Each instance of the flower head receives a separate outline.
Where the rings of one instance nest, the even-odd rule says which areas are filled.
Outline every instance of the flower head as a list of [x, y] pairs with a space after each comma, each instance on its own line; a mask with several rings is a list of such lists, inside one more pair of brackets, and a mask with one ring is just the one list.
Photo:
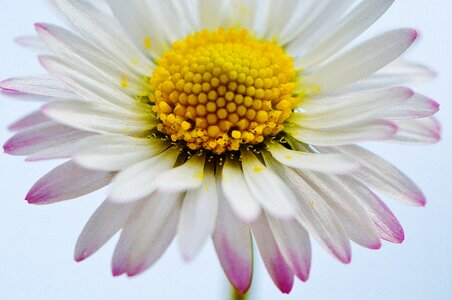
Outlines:
[[381, 140], [405, 143], [434, 143], [440, 139], [440, 126], [433, 116], [439, 109], [438, 103], [404, 86], [433, 77], [430, 69], [398, 58], [418, 37], [413, 29], [399, 29], [387, 32], [352, 47], [346, 47], [379, 18], [393, 3], [389, 0], [321, 1], [175, 0], [164, 2], [145, 0], [107, 0], [108, 12], [83, 1], [55, 0], [56, 4], [74, 25], [78, 34], [52, 24], [36, 24], [37, 34], [48, 50], [38, 58], [50, 77], [12, 78], [0, 83], [3, 92], [19, 96], [28, 95], [46, 101], [42, 108], [13, 124], [10, 129], [17, 132], [3, 147], [8, 154], [27, 156], [27, 160], [68, 159], [38, 181], [25, 197], [30, 204], [47, 204], [76, 198], [110, 185], [108, 197], [90, 219], [77, 242], [74, 259], [81, 261], [90, 256], [120, 230], [121, 235], [113, 257], [113, 274], [133, 276], [143, 272], [160, 258], [176, 236], [183, 259], [192, 260], [211, 236], [225, 274], [239, 291], [246, 292], [251, 283], [253, 262], [252, 237], [256, 243], [270, 275], [281, 292], [290, 293], [295, 275], [303, 281], [309, 278], [311, 255], [310, 237], [345, 264], [351, 261], [350, 240], [369, 249], [380, 249], [382, 240], [399, 243], [404, 239], [403, 229], [388, 207], [378, 198], [380, 193], [415, 206], [425, 206], [425, 197], [414, 183], [388, 162], [357, 145], [361, 142]]

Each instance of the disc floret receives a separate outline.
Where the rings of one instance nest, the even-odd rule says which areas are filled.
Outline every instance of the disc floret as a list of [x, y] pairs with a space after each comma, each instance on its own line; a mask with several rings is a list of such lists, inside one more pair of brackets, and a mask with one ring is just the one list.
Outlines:
[[219, 29], [215, 31], [201, 31], [174, 43], [172, 48], [162, 56], [150, 81], [154, 91], [150, 97], [155, 114], [160, 122], [157, 126], [157, 130], [169, 136], [175, 142], [184, 141], [189, 149], [197, 150], [202, 148], [220, 154], [229, 151], [237, 151], [242, 144], [256, 145], [263, 142], [267, 136], [275, 136], [284, 129], [284, 123], [291, 114], [296, 99], [294, 92], [296, 85], [293, 81], [296, 74], [293, 64], [293, 58], [285, 54], [284, 50], [275, 43], [256, 39], [247, 30]]

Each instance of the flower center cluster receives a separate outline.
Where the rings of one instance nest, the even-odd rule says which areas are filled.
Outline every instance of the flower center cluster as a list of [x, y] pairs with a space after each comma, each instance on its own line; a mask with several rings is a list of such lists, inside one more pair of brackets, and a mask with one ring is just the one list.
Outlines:
[[215, 31], [202, 31], [188, 36], [183, 40], [175, 42], [172, 49], [163, 55], [151, 79], [151, 84], [154, 90], [150, 98], [154, 105], [153, 109], [160, 122], [156, 129], [172, 138], [173, 142], [184, 141], [189, 149], [195, 150], [203, 148], [217, 154], [239, 150], [241, 143], [254, 145], [263, 142], [266, 136], [274, 136], [283, 130], [285, 120], [291, 115], [293, 104], [298, 100], [294, 96], [295, 83], [292, 81], [296, 74], [293, 65], [293, 58], [285, 54], [283, 49], [274, 43], [255, 39], [245, 30], [219, 29]]

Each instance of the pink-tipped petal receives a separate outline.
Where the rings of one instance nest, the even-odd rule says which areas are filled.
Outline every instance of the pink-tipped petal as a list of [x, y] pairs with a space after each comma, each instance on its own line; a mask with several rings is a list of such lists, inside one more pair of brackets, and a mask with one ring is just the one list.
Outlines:
[[[215, 230], [212, 237], [216, 251], [223, 269], [233, 286], [239, 291], [244, 294], [247, 292], [251, 284], [253, 269], [253, 257], [251, 237], [249, 226], [240, 221], [233, 213], [231, 209], [226, 202], [224, 195], [220, 193], [219, 204], [219, 211]], [[219, 184], [218, 188], [221, 189]]]
[[318, 148], [323, 152], [340, 152], [345, 154], [359, 162], [363, 166], [359, 171], [354, 173], [355, 177], [370, 187], [382, 193], [409, 204], [416, 206], [424, 206], [426, 202], [425, 196], [416, 184], [399, 170], [390, 163], [382, 158], [359, 146], [341, 146], [343, 147], [325, 148]]
[[266, 218], [263, 214], [257, 221], [252, 224], [252, 229], [258, 248], [267, 270], [276, 286], [280, 289], [281, 292], [287, 294], [291, 292], [294, 282], [294, 274], [286, 262], [272, 234], [270, 234], [271, 231]]
[[310, 184], [322, 195], [324, 200], [331, 208], [343, 226], [349, 238], [356, 243], [364, 247], [371, 249], [377, 249], [381, 248], [381, 241], [378, 234], [377, 229], [370, 215], [361, 203], [361, 199], [362, 195], [358, 194], [353, 186], [349, 185], [341, 180], [341, 176], [315, 174], [311, 172], [303, 172], [303, 175]]
[[141, 200], [138, 204], [122, 230], [120, 238], [116, 246], [112, 262], [112, 272], [117, 276], [125, 273], [129, 276], [134, 276], [139, 274], [144, 271], [152, 265], [161, 257], [168, 247], [176, 234], [177, 225], [180, 208], [181, 195], [177, 194], [161, 193], [157, 193], [148, 198]]
[[96, 172], [81, 168], [71, 161], [69, 161], [55, 168], [43, 177], [31, 188], [26, 197], [26, 200], [31, 204], [43, 205], [76, 198], [93, 192], [105, 186], [110, 183], [112, 175], [106, 172]]
[[362, 183], [350, 176], [346, 176], [341, 178], [342, 181], [351, 186], [353, 186], [356, 194], [360, 195], [361, 202], [370, 214], [377, 228], [380, 238], [393, 243], [402, 243], [405, 237], [403, 229], [399, 222], [387, 205], [375, 194]]
[[77, 241], [74, 254], [74, 260], [79, 262], [84, 260], [93, 254], [99, 249], [124, 226], [129, 216], [135, 207], [135, 204], [115, 204], [105, 201], [103, 203], [95, 212], [91, 217], [85, 226]]
[[13, 155], [31, 155], [54, 147], [63, 146], [66, 144], [73, 144], [82, 139], [91, 135], [93, 135], [90, 132], [82, 131], [53, 122], [45, 122], [19, 132], [17, 133], [4, 144], [4, 152]]
[[[29, 95], [33, 95], [44, 97], [55, 98], [53, 97], [62, 98], [66, 98], [75, 96], [65, 86], [58, 81], [49, 77], [23, 77], [19, 78], [11, 78], [0, 82], [0, 88], [7, 93]], [[39, 97], [35, 98], [39, 101]]]
[[311, 262], [311, 248], [309, 236], [305, 229], [296, 221], [287, 221], [279, 220], [267, 215], [267, 219], [279, 248], [287, 263], [298, 278], [305, 282], [309, 277]]
[[415, 144], [432, 144], [437, 143], [442, 139], [441, 132], [441, 127], [438, 121], [435, 117], [429, 117], [425, 118], [409, 120], [401, 120], [397, 122], [399, 129], [396, 135], [391, 138], [392, 141], [400, 143]]
[[298, 204], [296, 208], [296, 219], [309, 233], [313, 237], [331, 254], [344, 263], [348, 263], [351, 258], [351, 246], [347, 235], [341, 223], [338, 219], [334, 212], [326, 203], [321, 195], [301, 176], [302, 172], [297, 172], [292, 169], [286, 167], [274, 160], [269, 153], [263, 152], [266, 165], [283, 179], [296, 195], [298, 200]]
[[26, 116], [15, 122], [8, 127], [9, 130], [15, 132], [23, 130], [40, 124], [50, 122], [51, 120], [40, 112], [41, 111], [36, 111]]

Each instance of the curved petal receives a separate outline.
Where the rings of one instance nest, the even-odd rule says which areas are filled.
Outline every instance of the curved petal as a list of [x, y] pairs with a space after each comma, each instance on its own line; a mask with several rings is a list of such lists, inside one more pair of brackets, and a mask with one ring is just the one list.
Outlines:
[[55, 122], [46, 122], [21, 131], [7, 141], [4, 146], [4, 151], [9, 154], [16, 155], [31, 155], [50, 148], [80, 141], [82, 139], [92, 135], [92, 133], [76, 129], [59, 124]]
[[77, 151], [73, 158], [77, 163], [83, 167], [90, 169], [102, 171], [120, 171], [136, 163], [150, 158], [163, 152], [168, 146], [160, 140], [144, 138], [136, 138], [127, 136], [115, 135], [98, 135], [84, 139], [81, 143], [83, 144], [83, 150]]
[[296, 221], [282, 221], [267, 215], [267, 219], [272, 232], [281, 252], [287, 263], [298, 278], [304, 281], [308, 280], [311, 264], [311, 246], [309, 236], [305, 229]]
[[188, 191], [182, 205], [178, 227], [178, 235], [179, 249], [184, 260], [189, 261], [195, 258], [195, 257], [207, 240], [209, 236], [214, 230], [218, 212], [218, 195], [216, 181], [213, 171], [208, 167], [205, 168], [203, 182], [201, 187], [194, 190]]
[[144, 202], [139, 204], [125, 225], [120, 238], [116, 247], [112, 262], [113, 275], [118, 276], [126, 272], [128, 276], [134, 276], [143, 272], [157, 261], [170, 245], [175, 236], [182, 195], [178, 194], [162, 193], [155, 193], [148, 199], [143, 200]]
[[409, 48], [417, 37], [417, 32], [412, 29], [399, 29], [391, 31], [385, 33], [363, 43], [316, 70], [306, 78], [306, 83], [320, 86], [322, 92], [329, 92], [351, 84], [364, 78], [374, 73], [393, 61]]
[[350, 176], [346, 176], [339, 179], [349, 186], [353, 188], [354, 192], [358, 197], [362, 204], [369, 213], [377, 228], [380, 238], [393, 243], [402, 243], [404, 239], [404, 232], [402, 227], [397, 219], [391, 211], [382, 200], [364, 185]]
[[24, 130], [41, 124], [51, 122], [51, 120], [39, 111], [34, 111], [36, 112], [31, 113], [20, 119], [15, 122], [8, 127], [9, 130], [15, 132]]
[[381, 242], [376, 227], [367, 211], [361, 203], [363, 201], [359, 198], [362, 194], [355, 193], [354, 186], [350, 186], [340, 180], [337, 176], [317, 175], [310, 172], [303, 172], [303, 176], [309, 184], [315, 188], [335, 213], [351, 240], [364, 247], [371, 249], [377, 249], [381, 248]]
[[268, 224], [268, 222], [264, 215], [261, 215], [257, 221], [252, 224], [252, 232], [265, 266], [273, 281], [282, 293], [288, 294], [292, 289], [294, 282], [294, 274], [286, 262], [280, 250]]
[[205, 156], [202, 152], [201, 155], [196, 154], [181, 166], [171, 169], [163, 173], [156, 178], [157, 183], [159, 191], [172, 192], [181, 192], [198, 188], [202, 185], [204, 174]]
[[249, 226], [241, 222], [233, 213], [226, 202], [224, 196], [220, 191], [219, 198], [219, 202], [218, 215], [214, 232], [212, 236], [214, 246], [223, 269], [233, 286], [245, 295], [251, 284], [253, 269], [253, 256], [251, 235]]
[[341, 21], [339, 26], [332, 31], [315, 45], [304, 55], [300, 59], [300, 67], [306, 69], [314, 66], [326, 60], [340, 51], [347, 45], [361, 34], [382, 16], [393, 3], [395, 0], [363, 0]]
[[104, 201], [101, 206], [97, 209], [86, 224], [77, 241], [74, 254], [74, 259], [79, 262], [84, 260], [93, 254], [105, 244], [109, 240], [125, 225], [128, 218], [135, 207], [135, 204], [114, 204], [107, 201]]
[[0, 82], [0, 89], [15, 93], [20, 93], [24, 94], [42, 96], [47, 98], [69, 98], [74, 97], [74, 94], [65, 86], [60, 82], [54, 79], [47, 77], [19, 77], [15, 78], [11, 78]]
[[135, 113], [110, 105], [104, 105], [71, 100], [73, 101], [61, 101], [49, 103], [42, 107], [42, 112], [47, 116], [63, 124], [84, 130], [106, 134], [118, 134], [136, 136], [141, 136], [145, 132], [153, 128], [152, 119], [148, 119], [144, 113]]
[[334, 155], [312, 153], [290, 150], [277, 143], [268, 143], [268, 149], [276, 160], [285, 165], [294, 168], [302, 170], [309, 170], [321, 172], [332, 173], [345, 174], [357, 169], [360, 165], [345, 156], [339, 155]]
[[77, 198], [95, 191], [109, 184], [113, 174], [106, 172], [97, 172], [84, 169], [80, 167], [72, 161], [69, 161], [55, 168], [43, 177], [31, 188], [26, 197], [26, 200], [31, 204], [49, 204], [61, 201]]
[[156, 180], [157, 176], [162, 172], [167, 170], [174, 166], [179, 153], [176, 149], [170, 148], [159, 155], [137, 163], [122, 171], [112, 180], [112, 187], [109, 196], [109, 200], [113, 202], [122, 203], [136, 201], [153, 193], [158, 187]]
[[268, 166], [282, 178], [297, 196], [296, 219], [327, 251], [344, 263], [349, 263], [351, 260], [351, 248], [350, 243], [341, 223], [337, 218], [334, 212], [324, 201], [321, 195], [301, 177], [298, 173], [291, 169], [280, 164], [268, 154], [264, 153], [265, 160]]
[[409, 204], [419, 206], [424, 206], [426, 203], [426, 199], [423, 193], [415, 183], [390, 163], [382, 158], [358, 146], [341, 146], [343, 147], [325, 148], [319, 148], [323, 152], [339, 152], [347, 155], [351, 158], [359, 162], [363, 167], [357, 172], [353, 174], [358, 179], [377, 191]]
[[296, 203], [296, 199], [294, 195], [282, 179], [262, 164], [252, 152], [248, 151], [242, 151], [242, 164], [244, 176], [249, 189], [253, 196], [263, 207], [268, 213], [276, 217], [286, 219], [291, 219], [294, 215], [294, 203]]
[[407, 101], [402, 104], [395, 107], [392, 107], [388, 110], [380, 114], [382, 118], [395, 120], [408, 119], [426, 118], [431, 116], [438, 112], [440, 107], [437, 102], [423, 95], [419, 94], [416, 94]]
[[227, 159], [222, 170], [222, 190], [232, 209], [237, 216], [243, 221], [249, 224], [256, 220], [259, 216], [261, 212], [261, 207], [247, 186], [243, 172], [239, 163], [235, 160], [231, 159]]
[[394, 122], [383, 120], [378, 120], [373, 122], [360, 124], [355, 124], [352, 126], [335, 128], [321, 129], [312, 129], [306, 128], [296, 125], [290, 125], [286, 127], [285, 131], [292, 135], [296, 139], [307, 144], [319, 146], [334, 146], [352, 144], [366, 141], [385, 140], [390, 138], [397, 132], [398, 128]]
[[[152, 62], [145, 57], [139, 50], [133, 47], [133, 43], [119, 30], [114, 30], [118, 27], [110, 19], [95, 7], [87, 2], [83, 1], [54, 0], [60, 9], [80, 31], [97, 45], [103, 48], [106, 55], [110, 55], [115, 58], [121, 61], [139, 74], [147, 75], [152, 73], [153, 66]], [[133, 61], [138, 61], [138, 64], [134, 64]]]
[[405, 120], [395, 121], [398, 127], [398, 131], [390, 140], [401, 143], [416, 144], [433, 144], [439, 142], [441, 139], [441, 126], [437, 119], [433, 117], [426, 118], [409, 120]]
[[321, 97], [309, 99], [301, 104], [301, 111], [293, 114], [290, 120], [300, 126], [314, 129], [333, 128], [344, 126], [349, 126], [378, 119], [382, 119], [386, 110], [403, 105], [405, 103], [410, 101], [414, 94], [412, 90], [402, 87], [401, 87], [354, 93], [348, 93], [334, 97]]

